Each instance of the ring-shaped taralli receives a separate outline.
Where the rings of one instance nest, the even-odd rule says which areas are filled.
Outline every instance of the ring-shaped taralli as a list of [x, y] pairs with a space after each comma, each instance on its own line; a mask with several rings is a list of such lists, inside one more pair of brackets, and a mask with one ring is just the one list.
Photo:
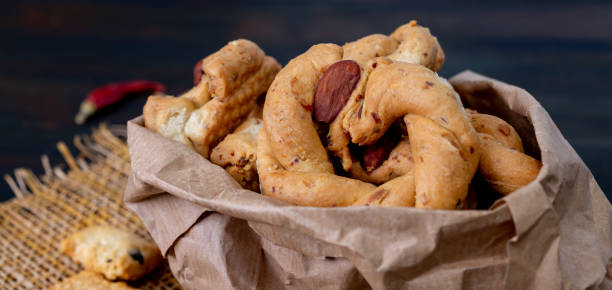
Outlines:
[[[330, 125], [330, 135], [341, 128], [345, 139], [360, 145], [367, 145], [376, 142], [395, 121], [400, 119], [405, 122], [410, 140], [411, 154], [415, 161], [414, 169], [377, 187], [359, 180], [335, 175], [324, 146], [319, 137], [312, 113], [315, 98], [322, 94], [346, 93], [341, 82], [356, 79], [342, 73], [354, 73], [353, 64], [342, 62], [343, 68], [333, 67], [343, 60], [343, 48], [332, 44], [322, 44], [311, 47], [308, 51], [294, 59], [280, 71], [269, 89], [264, 107], [264, 125], [258, 140], [258, 157], [257, 166], [260, 176], [262, 193], [298, 205], [323, 206], [369, 205], [412, 206], [423, 208], [454, 209], [465, 199], [469, 184], [477, 168], [479, 157], [478, 137], [455, 92], [447, 82], [425, 66], [376, 56], [401, 53], [382, 49], [385, 37], [376, 36], [364, 41], [364, 52], [375, 58], [366, 61], [362, 54], [357, 53], [361, 58], [353, 62], [358, 64], [360, 75], [350, 96]], [[430, 54], [444, 56], [435, 40], [436, 47]], [[438, 68], [441, 64], [428, 58], [426, 63]], [[321, 82], [333, 88], [319, 87]], [[392, 39], [386, 47], [394, 47]], [[372, 54], [373, 49], [380, 51]]]
[[478, 133], [480, 141], [481, 155], [479, 166], [479, 172], [484, 179], [493, 189], [502, 194], [507, 195], [535, 180], [542, 166], [540, 161], [524, 153], [521, 138], [512, 126], [505, 121], [497, 117], [491, 115], [479, 113], [472, 110], [467, 110], [472, 124]]

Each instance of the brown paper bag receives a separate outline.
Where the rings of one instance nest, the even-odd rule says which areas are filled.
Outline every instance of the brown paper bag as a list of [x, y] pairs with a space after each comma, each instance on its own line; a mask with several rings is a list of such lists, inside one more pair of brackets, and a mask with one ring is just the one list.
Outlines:
[[293, 206], [241, 188], [226, 172], [183, 145], [145, 129], [140, 118], [128, 122], [128, 138], [132, 170], [124, 198], [129, 207], [139, 215], [168, 259], [174, 275], [186, 289], [399, 289], [610, 289], [612, 283], [612, 208], [587, 167], [562, 135], [542, 106], [525, 90], [467, 71], [452, 78], [451, 82], [461, 95], [466, 106], [501, 117], [513, 125], [522, 137], [528, 154], [542, 158], [544, 166], [534, 182], [496, 202], [489, 210], [427, 210], [412, 208], [365, 207], [319, 208]]

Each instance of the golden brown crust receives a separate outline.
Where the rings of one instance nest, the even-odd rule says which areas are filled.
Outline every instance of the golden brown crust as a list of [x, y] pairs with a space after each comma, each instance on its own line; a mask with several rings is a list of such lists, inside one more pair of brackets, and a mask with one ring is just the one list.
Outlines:
[[124, 282], [112, 282], [107, 280], [100, 275], [92, 271], [85, 270], [73, 276], [72, 276], [53, 286], [48, 290], [132, 290], [136, 289], [129, 286]]
[[439, 71], [442, 67], [445, 58], [444, 53], [437, 40], [430, 32], [428, 28], [419, 26], [415, 20], [413, 20], [408, 23], [397, 28], [390, 36], [400, 42], [399, 46], [395, 52], [388, 57], [394, 60], [423, 65], [434, 71]]
[[292, 171], [326, 173], [333, 173], [333, 168], [328, 158], [327, 153], [320, 140], [311, 117], [314, 94], [318, 79], [328, 66], [340, 60], [342, 56], [342, 48], [333, 44], [319, 44], [312, 47], [306, 52], [290, 61], [278, 74], [267, 93], [263, 114], [264, 126], [269, 138], [270, 146], [275, 157], [285, 169]]
[[231, 92], [243, 85], [252, 74], [258, 71], [263, 64], [265, 55], [263, 51], [254, 43], [248, 40], [243, 39], [239, 39], [230, 42], [218, 51], [210, 55], [203, 59], [202, 64], [203, 75], [202, 79], [208, 79], [211, 94], [218, 98], [225, 98], [230, 96]]
[[462, 145], [454, 132], [424, 116], [409, 114], [404, 119], [407, 127], [412, 149], [412, 155], [415, 161], [414, 170], [416, 197], [415, 206], [421, 208], [454, 209], [466, 198], [468, 187], [474, 175], [478, 163], [478, 159], [472, 161], [470, 156], [477, 154], [475, 149], [471, 154], [468, 148]]
[[[412, 156], [416, 160], [415, 173], [417, 199], [416, 206], [432, 208], [454, 208], [457, 202], [465, 197], [468, 185], [477, 167], [479, 157], [478, 138], [452, 88], [434, 73], [422, 66], [399, 62], [388, 63], [379, 63], [369, 76], [363, 107], [359, 111], [348, 116], [348, 128], [352, 141], [358, 144], [371, 144], [380, 138], [396, 119], [406, 115], [420, 115], [430, 122], [422, 127], [432, 135], [428, 136], [417, 130], [409, 135], [413, 147]], [[447, 168], [466, 169], [457, 171], [449, 187], [453, 192], [447, 191], [444, 185], [445, 176], [433, 173]], [[415, 142], [420, 137], [435, 143], [437, 147], [428, 146], [426, 151], [415, 151], [420, 145]], [[428, 164], [419, 164], [419, 158], [425, 152], [432, 155], [441, 154], [443, 159], [435, 158]], [[449, 135], [453, 139], [461, 158], [457, 158], [446, 146]], [[412, 123], [421, 124], [425, 122], [419, 119]], [[432, 124], [436, 124], [440, 128], [434, 129]]]
[[388, 36], [380, 34], [373, 34], [352, 42], [347, 43], [342, 47], [343, 51], [343, 59], [348, 60], [354, 60], [362, 66], [372, 59], [377, 57], [389, 55], [396, 50], [399, 44], [398, 40]]
[[[379, 35], [369, 36], [344, 46], [345, 52], [333, 45], [317, 45], [293, 60], [280, 72], [269, 91], [264, 109], [264, 127], [258, 145], [258, 165], [263, 193], [294, 204], [317, 206], [339, 206], [351, 203], [396, 206], [414, 206], [428, 208], [455, 208], [465, 199], [468, 187], [477, 167], [479, 156], [477, 135], [470, 123], [455, 92], [448, 83], [419, 63], [438, 70], [443, 62], [443, 54], [436, 39], [426, 29], [412, 23], [400, 28], [389, 38]], [[387, 182], [376, 188], [360, 181], [334, 175], [310, 115], [313, 102], [313, 95], [322, 70], [342, 59], [355, 59], [360, 65], [360, 78], [346, 104], [330, 125], [327, 145], [330, 151], [340, 157], [344, 168], [370, 181]], [[405, 116], [412, 146], [410, 154], [401, 155], [406, 159], [417, 156], [428, 161], [419, 163], [405, 162], [400, 170], [389, 163], [373, 175], [364, 176], [359, 164], [354, 164], [348, 148], [349, 141], [363, 146], [375, 143], [395, 121]], [[389, 54], [398, 41], [400, 47], [389, 56], [401, 61], [376, 56]], [[408, 59], [411, 53], [421, 53], [417, 59]], [[271, 147], [263, 150], [266, 141]], [[451, 172], [459, 176], [451, 178]]]
[[436, 71], [440, 69], [444, 61], [444, 54], [435, 37], [431, 36], [428, 29], [417, 25], [415, 21], [411, 22], [398, 28], [390, 37], [379, 34], [370, 35], [353, 42], [348, 43], [343, 46], [343, 59], [353, 59], [361, 65], [361, 78], [346, 105], [338, 116], [330, 125], [330, 130], [328, 136], [328, 150], [340, 158], [344, 170], [349, 171], [353, 163], [348, 147], [350, 141], [346, 133], [346, 115], [357, 113], [359, 108], [362, 104], [365, 93], [365, 85], [373, 68], [380, 64], [390, 63], [390, 60], [378, 57], [387, 56], [394, 59], [427, 66]]
[[210, 161], [222, 167], [237, 181], [245, 188], [254, 191], [258, 191], [259, 187], [258, 177], [256, 168], [257, 140], [257, 134], [264, 121], [256, 113], [252, 113], [233, 133], [225, 137], [223, 141], [218, 144], [212, 151]]
[[374, 189], [373, 185], [353, 179], [339, 176], [327, 173], [307, 172], [295, 172], [284, 170], [273, 154], [270, 147], [265, 129], [261, 129], [258, 137], [257, 158], [257, 168], [260, 176], [261, 190], [263, 194], [295, 205], [329, 207], [350, 205]]
[[159, 265], [162, 259], [160, 252], [156, 245], [133, 234], [108, 226], [94, 226], [82, 230], [71, 235], [61, 243], [61, 251], [77, 262], [83, 265], [88, 269], [101, 274], [110, 280], [120, 279], [125, 280], [135, 280], [152, 271]]
[[479, 113], [473, 110], [467, 110], [474, 128], [479, 132], [481, 154], [479, 166], [479, 172], [492, 188], [502, 194], [507, 195], [535, 180], [542, 166], [540, 161], [525, 154], [520, 137], [516, 131], [510, 124], [499, 118], [491, 115]]
[[157, 132], [161, 135], [185, 144], [192, 147], [191, 143], [186, 137], [183, 130], [186, 122], [194, 109], [193, 103], [188, 99], [169, 96], [152, 95], [148, 99], [143, 109], [144, 123], [146, 128]]
[[541, 162], [521, 152], [506, 147], [489, 135], [484, 134], [480, 134], [482, 155], [480, 161], [480, 166], [479, 170], [484, 179], [490, 184], [493, 189], [505, 195], [509, 194], [535, 180], [542, 166]]
[[388, 206], [397, 207], [404, 206], [415, 207], [414, 175], [411, 172], [401, 176], [387, 182], [380, 186], [352, 204], [356, 206], [360, 205], [377, 206]]
[[265, 57], [262, 65], [257, 72], [253, 74], [239, 87], [234, 90], [231, 95], [224, 98], [215, 98], [208, 102], [203, 106], [193, 112], [185, 125], [185, 134], [193, 144], [196, 151], [206, 158], [208, 158], [211, 150], [230, 132], [240, 124], [244, 119], [256, 106], [257, 98], [267, 90], [274, 77], [279, 70], [280, 66], [273, 57]]
[[514, 149], [520, 152], [524, 152], [521, 139], [515, 129], [509, 124], [503, 120], [495, 116], [486, 114], [481, 114], [476, 111], [467, 109], [466, 111], [470, 117], [470, 121], [477, 132], [489, 135], [499, 142], [510, 149]]

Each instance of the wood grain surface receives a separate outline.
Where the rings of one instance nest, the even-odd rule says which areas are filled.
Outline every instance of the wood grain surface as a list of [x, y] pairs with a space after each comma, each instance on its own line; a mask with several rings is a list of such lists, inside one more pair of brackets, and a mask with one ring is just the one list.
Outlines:
[[[389, 33], [397, 26], [415, 18], [437, 35], [448, 57], [441, 74], [448, 77], [467, 68], [524, 88], [534, 95], [550, 113], [562, 132], [590, 168], [609, 199], [612, 191], [612, 92], [612, 5], [608, 2], [570, 2], [560, 1], [491, 3], [481, 4], [476, 1], [364, 1], [296, 1], [282, 2], [221, 1], [213, 4], [202, 1], [47, 1], [3, 1], [0, 5], [0, 130], [0, 174], [11, 173], [15, 167], [29, 167], [41, 173], [40, 155], [49, 154], [53, 164], [62, 161], [54, 147], [58, 140], [71, 141], [74, 134], [87, 133], [100, 122], [123, 123], [139, 114], [147, 96], [136, 96], [98, 115], [83, 126], [76, 126], [72, 121], [80, 103], [90, 89], [108, 82], [143, 78], [162, 81], [174, 95], [187, 90], [192, 84], [191, 68], [195, 62], [233, 39], [246, 38], [253, 40], [283, 64], [315, 43], [326, 42], [343, 43], [371, 33]], [[9, 186], [0, 184], [0, 201], [12, 197]]]

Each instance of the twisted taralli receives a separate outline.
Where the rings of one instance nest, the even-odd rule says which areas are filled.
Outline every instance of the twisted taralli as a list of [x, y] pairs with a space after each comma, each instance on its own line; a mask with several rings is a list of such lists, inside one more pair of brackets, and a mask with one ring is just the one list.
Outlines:
[[183, 143], [192, 148], [205, 158], [210, 158], [211, 162], [223, 167], [243, 186], [254, 190], [258, 189], [258, 179], [255, 167], [255, 139], [261, 122], [258, 98], [265, 93], [280, 68], [275, 59], [266, 55], [255, 43], [242, 39], [231, 41], [220, 50], [199, 61], [195, 68], [195, 84], [193, 88], [179, 97], [153, 95], [148, 98], [143, 110], [145, 127], [162, 135]]
[[495, 190], [500, 193], [505, 195], [509, 194], [533, 181], [537, 176], [542, 166], [540, 161], [524, 153], [524, 151], [520, 137], [514, 128], [509, 124], [503, 120], [494, 116], [486, 114], [482, 114], [472, 110], [468, 110], [471, 119], [471, 123], [478, 132], [480, 140], [481, 156], [479, 164], [479, 172], [487, 183]]
[[[277, 75], [268, 92], [263, 114], [264, 124], [258, 139], [258, 169], [263, 194], [295, 204], [315, 206], [380, 205], [446, 209], [456, 208], [466, 197], [469, 184], [478, 166], [479, 154], [478, 136], [452, 87], [432, 70], [442, 66], [443, 53], [436, 40], [427, 29], [412, 22], [399, 28], [390, 38], [379, 35], [366, 37], [342, 47], [332, 44], [316, 45], [294, 59]], [[348, 146], [350, 142], [363, 146], [372, 145], [399, 119], [406, 124], [410, 154], [415, 161], [412, 168], [377, 187], [361, 180], [335, 175], [325, 147], [318, 134], [321, 124], [330, 123], [327, 144], [329, 150], [340, 158], [345, 169], [352, 167], [353, 161]], [[414, 30], [419, 37], [399, 38], [392, 37], [403, 29]], [[415, 54], [423, 57], [408, 57]]]

